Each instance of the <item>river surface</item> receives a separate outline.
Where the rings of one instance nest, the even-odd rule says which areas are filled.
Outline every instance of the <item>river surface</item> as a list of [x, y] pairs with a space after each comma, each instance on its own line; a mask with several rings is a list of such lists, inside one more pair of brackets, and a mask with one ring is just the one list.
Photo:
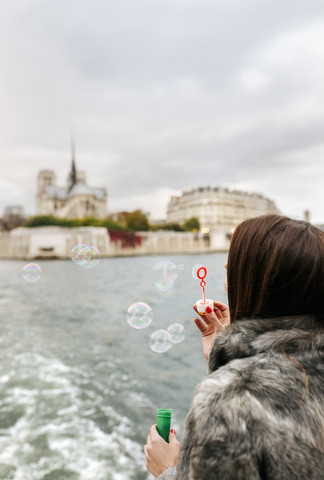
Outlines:
[[[42, 274], [38, 282], [28, 282], [23, 278], [22, 269], [27, 262], [13, 261], [0, 261], [0, 480], [146, 480], [154, 478], [145, 470], [143, 449], [149, 429], [156, 421], [156, 408], [172, 408], [172, 424], [180, 440], [186, 414], [190, 405], [194, 387], [207, 372], [207, 367], [202, 353], [200, 335], [193, 321], [194, 315], [192, 304], [201, 297], [200, 281], [192, 277], [192, 267], [199, 263], [207, 267], [206, 296], [226, 302], [224, 286], [226, 254], [210, 254], [161, 257], [137, 257], [104, 259], [94, 268], [86, 270], [70, 261], [38, 261]], [[174, 322], [183, 324], [185, 339], [164, 353], [156, 353], [150, 349], [150, 336], [156, 329], [165, 329]], [[126, 320], [126, 310], [134, 302], [145, 302], [151, 307], [153, 320], [149, 327], [142, 329], [133, 329]], [[172, 261], [176, 268], [156, 271], [154, 267], [164, 260]], [[178, 276], [167, 283], [169, 290], [163, 291], [155, 285], [167, 280], [169, 275]]]

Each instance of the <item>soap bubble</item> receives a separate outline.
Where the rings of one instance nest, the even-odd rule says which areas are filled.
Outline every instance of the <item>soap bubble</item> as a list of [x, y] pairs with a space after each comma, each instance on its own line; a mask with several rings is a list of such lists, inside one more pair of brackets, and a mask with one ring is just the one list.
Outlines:
[[152, 320], [152, 310], [150, 306], [145, 303], [141, 302], [136, 302], [129, 307], [126, 314], [127, 320], [130, 326], [136, 329], [142, 329], [147, 328], [151, 324]]
[[151, 350], [157, 353], [164, 353], [168, 351], [172, 346], [170, 342], [170, 335], [168, 331], [163, 329], [159, 329], [152, 333], [151, 338], [151, 342], [150, 346]]
[[79, 265], [86, 258], [87, 254], [87, 247], [89, 247], [85, 244], [79, 244], [75, 246], [74, 246], [71, 252], [71, 257], [73, 262]]
[[185, 268], [184, 264], [180, 264], [178, 268], [179, 268], [179, 270], [183, 271]]
[[184, 326], [179, 323], [172, 323], [167, 329], [167, 330], [169, 334], [170, 342], [175, 343], [175, 344], [180, 343], [185, 339], [185, 335], [183, 335], [184, 327]]
[[166, 292], [170, 290], [173, 286], [176, 279], [178, 275], [175, 271], [176, 270], [176, 266], [172, 261], [168, 260], [164, 260], [155, 265], [154, 271], [159, 273], [159, 278], [155, 281], [155, 285], [160, 291]]
[[95, 267], [96, 266], [97, 266], [100, 261], [101, 256], [99, 250], [94, 246], [88, 246], [86, 252], [87, 262], [82, 265], [81, 266], [86, 269], [90, 269]]
[[72, 248], [71, 255], [72, 261], [76, 264], [83, 268], [88, 269], [95, 267], [99, 263], [100, 259], [100, 253], [98, 249], [94, 246], [90, 246], [85, 244], [79, 244]]
[[27, 282], [32, 283], [37, 282], [41, 277], [41, 267], [35, 263], [31, 263], [26, 265], [23, 268], [23, 277]]
[[200, 268], [204, 266], [200, 264], [197, 264], [193, 266], [192, 270], [192, 274], [193, 278], [198, 279], [197, 273], [199, 269]]

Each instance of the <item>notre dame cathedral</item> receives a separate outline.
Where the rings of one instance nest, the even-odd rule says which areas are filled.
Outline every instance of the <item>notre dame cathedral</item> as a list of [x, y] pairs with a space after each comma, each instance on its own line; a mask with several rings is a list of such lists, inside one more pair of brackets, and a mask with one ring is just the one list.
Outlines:
[[104, 218], [107, 216], [107, 193], [105, 188], [91, 187], [86, 184], [86, 177], [85, 172], [77, 171], [76, 169], [74, 155], [74, 149], [72, 146], [72, 163], [71, 170], [68, 176], [66, 186], [57, 186], [57, 179], [54, 171], [50, 170], [43, 170], [39, 172], [37, 183], [37, 215], [52, 215], [58, 217], [70, 219], [87, 217]]

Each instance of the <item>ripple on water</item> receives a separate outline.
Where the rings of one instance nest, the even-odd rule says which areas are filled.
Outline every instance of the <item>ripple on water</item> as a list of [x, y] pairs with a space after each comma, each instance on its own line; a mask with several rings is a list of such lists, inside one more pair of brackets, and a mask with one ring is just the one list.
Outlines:
[[[70, 368], [58, 359], [29, 353], [18, 355], [15, 359], [15, 374], [2, 383], [0, 417], [1, 438], [0, 443], [0, 479], [31, 480], [97, 480], [146, 479], [142, 446], [134, 438], [134, 423], [118, 411], [118, 405], [112, 406], [106, 404], [105, 388], [91, 372], [84, 371], [82, 366]], [[125, 384], [128, 389], [132, 383], [126, 375], [116, 376], [116, 388], [120, 388]]]
[[78, 480], [79, 478], [79, 474], [70, 470], [62, 469], [56, 469], [46, 474], [42, 478], [42, 480]]

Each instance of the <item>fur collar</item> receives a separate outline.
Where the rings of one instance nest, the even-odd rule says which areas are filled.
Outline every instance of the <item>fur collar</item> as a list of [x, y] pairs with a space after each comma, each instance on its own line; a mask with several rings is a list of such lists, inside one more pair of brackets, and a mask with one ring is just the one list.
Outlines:
[[281, 352], [290, 355], [301, 353], [322, 351], [324, 354], [324, 317], [304, 316], [298, 316], [294, 317], [284, 317], [261, 319], [240, 320], [233, 323], [217, 336], [210, 355], [209, 362], [209, 374], [234, 359], [244, 358], [267, 352]]

